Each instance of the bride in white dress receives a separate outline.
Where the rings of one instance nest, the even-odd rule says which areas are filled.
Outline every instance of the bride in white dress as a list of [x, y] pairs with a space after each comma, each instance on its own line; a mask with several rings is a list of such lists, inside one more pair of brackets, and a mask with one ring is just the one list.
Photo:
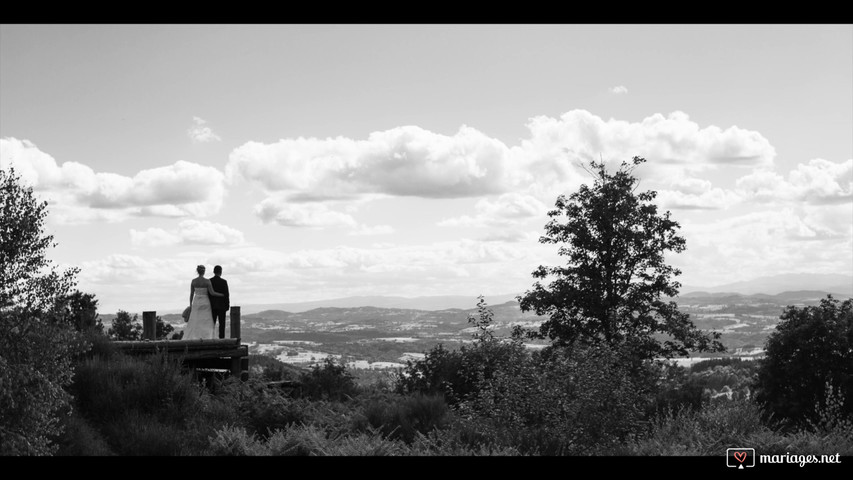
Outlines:
[[224, 294], [216, 292], [213, 288], [209, 279], [204, 278], [205, 268], [202, 264], [197, 267], [198, 277], [191, 281], [190, 298], [191, 311], [187, 323], [182, 339], [212, 339], [217, 338], [215, 334], [214, 322], [209, 295], [224, 297]]

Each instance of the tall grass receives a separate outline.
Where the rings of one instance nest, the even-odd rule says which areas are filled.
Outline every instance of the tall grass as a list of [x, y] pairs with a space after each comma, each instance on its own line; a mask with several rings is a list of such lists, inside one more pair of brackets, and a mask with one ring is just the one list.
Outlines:
[[78, 418], [70, 423], [76, 428], [70, 429], [61, 441], [70, 447], [65, 449], [66, 455], [76, 452], [70, 445], [82, 445], [96, 438], [106, 446], [89, 453], [97, 454], [101, 451], [109, 451], [119, 455], [176, 455], [192, 450], [193, 436], [187, 427], [199, 412], [204, 391], [191, 376], [182, 371], [178, 364], [165, 355], [157, 355], [139, 359], [120, 354], [94, 355], [78, 364], [71, 390], [74, 397]]

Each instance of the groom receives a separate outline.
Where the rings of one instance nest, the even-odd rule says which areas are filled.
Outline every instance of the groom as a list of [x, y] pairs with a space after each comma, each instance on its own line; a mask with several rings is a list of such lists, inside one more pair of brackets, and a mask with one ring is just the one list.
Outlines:
[[225, 320], [226, 314], [230, 307], [230, 299], [227, 281], [220, 276], [222, 272], [222, 266], [216, 265], [213, 270], [215, 276], [210, 278], [211, 285], [216, 292], [224, 294], [225, 297], [211, 296], [210, 301], [214, 324], [219, 321], [219, 339], [225, 338]]

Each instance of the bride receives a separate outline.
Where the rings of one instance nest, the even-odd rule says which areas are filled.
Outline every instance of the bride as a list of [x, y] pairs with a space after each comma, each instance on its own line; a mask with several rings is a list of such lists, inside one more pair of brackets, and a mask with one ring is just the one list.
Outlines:
[[191, 281], [190, 298], [191, 311], [187, 323], [182, 339], [215, 339], [214, 318], [212, 312], [209, 295], [224, 297], [224, 294], [215, 292], [209, 279], [204, 278], [205, 268], [203, 265], [198, 265], [197, 270], [198, 276]]

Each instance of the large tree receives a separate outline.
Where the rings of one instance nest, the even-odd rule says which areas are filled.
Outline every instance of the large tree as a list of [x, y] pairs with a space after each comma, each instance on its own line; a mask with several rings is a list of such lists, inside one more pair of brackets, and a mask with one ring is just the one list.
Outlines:
[[[687, 355], [690, 351], [722, 351], [718, 333], [709, 334], [697, 329], [687, 314], [680, 312], [672, 298], [677, 296], [680, 285], [671, 278], [682, 273], [665, 262], [665, 252], [679, 253], [685, 249], [685, 239], [677, 234], [679, 224], [671, 219], [670, 211], [660, 215], [654, 202], [656, 191], [635, 193], [639, 182], [632, 172], [646, 160], [635, 156], [631, 163], [623, 162], [615, 173], [608, 172], [603, 162], [590, 162], [588, 171], [594, 176], [593, 186], [584, 185], [568, 197], [559, 195], [540, 242], [559, 245], [558, 254], [567, 258], [566, 265], [538, 267], [532, 274], [537, 280], [532, 289], [519, 297], [521, 309], [549, 318], [539, 328], [538, 336], [551, 339], [555, 346], [594, 345], [605, 343], [639, 360]], [[541, 282], [551, 280], [546, 286]]]
[[817, 420], [816, 405], [826, 409], [826, 387], [831, 386], [835, 393], [847, 399], [843, 408], [844, 414], [853, 415], [853, 298], [841, 302], [829, 296], [820, 301], [819, 305], [802, 307], [788, 306], [780, 317], [780, 321], [775, 330], [766, 341], [766, 356], [758, 371], [757, 384], [758, 388], [757, 399], [778, 417], [796, 421]]
[[11, 167], [7, 170], [0, 169], [0, 454], [9, 455], [51, 454], [54, 450], [50, 438], [60, 433], [58, 413], [69, 405], [69, 397], [63, 388], [71, 382], [73, 357], [76, 348], [86, 346], [75, 340], [76, 332], [65, 311], [66, 300], [75, 283], [76, 269], [58, 272], [46, 255], [48, 248], [55, 246], [52, 236], [43, 234], [47, 203], [36, 200], [31, 187], [25, 186]]

